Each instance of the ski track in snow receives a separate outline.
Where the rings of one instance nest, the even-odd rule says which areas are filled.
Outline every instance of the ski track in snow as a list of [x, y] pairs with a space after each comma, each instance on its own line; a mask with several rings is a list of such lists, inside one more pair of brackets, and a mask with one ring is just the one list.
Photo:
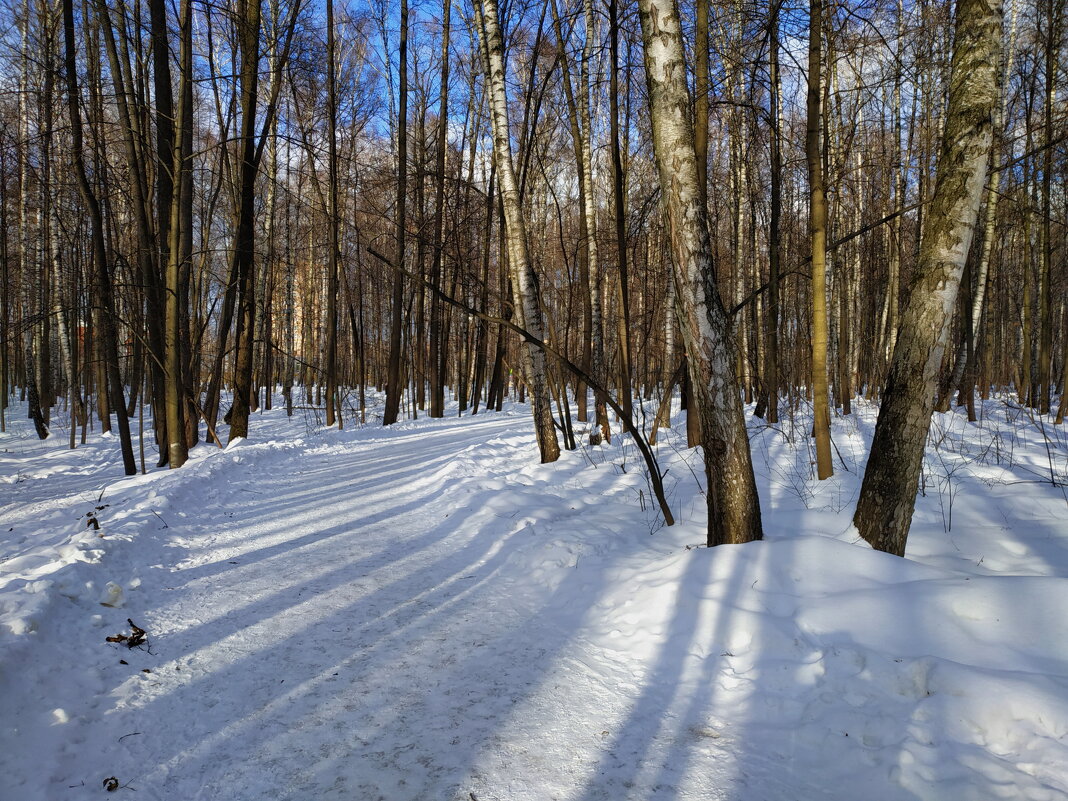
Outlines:
[[[1068, 508], [1060, 488], [1031, 479], [1068, 467], [1062, 440], [1050, 452], [1018, 415], [973, 431], [952, 415], [937, 416], [941, 447], [928, 453], [927, 492], [918, 502], [908, 561], [872, 552], [848, 528], [875, 414], [870, 408], [836, 424], [834, 435], [846, 469], [823, 484], [811, 480], [808, 447], [768, 428], [751, 431], [768, 539], [741, 547], [687, 548], [703, 541], [704, 503], [691, 474], [696, 459], [670, 436], [660, 450], [680, 526], [659, 530], [632, 446], [566, 454], [557, 465], [539, 465], [527, 410], [342, 432], [305, 430], [278, 411], [254, 419], [254, 440], [221, 451], [201, 446], [183, 469], [125, 478], [117, 473], [117, 443], [102, 437], [71, 453], [54, 439], [38, 444], [20, 419], [0, 441], [0, 721], [0, 799], [97, 798], [110, 775], [145, 799], [445, 799], [449, 800], [764, 799], [1056, 799], [1068, 797]], [[129, 649], [104, 637], [128, 630], [127, 617], [148, 631], [148, 647]], [[108, 581], [123, 587], [122, 608], [100, 606]], [[87, 513], [97, 515], [102, 530], [84, 528]]]

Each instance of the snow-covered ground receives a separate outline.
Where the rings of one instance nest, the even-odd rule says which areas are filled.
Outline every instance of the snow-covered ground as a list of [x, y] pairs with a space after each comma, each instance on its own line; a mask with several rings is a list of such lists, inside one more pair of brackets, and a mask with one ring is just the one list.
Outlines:
[[[633, 445], [583, 449], [539, 466], [527, 409], [336, 432], [278, 410], [252, 418], [253, 438], [222, 450], [200, 446], [184, 469], [123, 478], [115, 440], [94, 435], [87, 446], [68, 452], [63, 431], [42, 444], [14, 408], [0, 450], [0, 798], [59, 801], [105, 796], [107, 778], [138, 799], [356, 799], [478, 801], [573, 799], [900, 800], [1068, 798], [1068, 448], [1065, 431], [1000, 401], [990, 401], [978, 426], [955, 414], [936, 416], [906, 560], [871, 551], [849, 527], [875, 417], [872, 406], [834, 422], [837, 476], [816, 482], [803, 414], [774, 430], [750, 425], [767, 540], [749, 545], [706, 549], [698, 456], [669, 434], [658, 448], [678, 526], [661, 527]], [[147, 632], [147, 643], [132, 649], [105, 638], [132, 632], [127, 618]]]

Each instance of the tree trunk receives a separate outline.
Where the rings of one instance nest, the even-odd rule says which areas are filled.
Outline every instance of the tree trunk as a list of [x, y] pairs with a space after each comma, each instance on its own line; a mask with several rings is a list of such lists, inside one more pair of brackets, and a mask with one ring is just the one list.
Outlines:
[[65, 41], [65, 66], [68, 89], [68, 103], [71, 125], [72, 152], [80, 195], [88, 210], [92, 229], [93, 258], [96, 278], [97, 301], [99, 305], [103, 356], [106, 362], [107, 382], [111, 411], [115, 413], [120, 436], [120, 446], [126, 475], [134, 475], [137, 471], [135, 463], [119, 365], [118, 341], [110, 271], [108, 266], [101, 208], [89, 182], [83, 154], [83, 139], [75, 51], [75, 32], [72, 0], [62, 0]]
[[1056, 74], [1058, 64], [1060, 16], [1065, 0], [1046, 0], [1045, 29], [1044, 150], [1042, 167], [1040, 249], [1039, 349], [1038, 358], [1038, 409], [1041, 414], [1049, 414], [1053, 389], [1052, 368], [1053, 351], [1052, 270], [1053, 241], [1051, 228], [1052, 216], [1052, 181], [1054, 146], [1054, 113]]
[[903, 556], [915, 502], [925, 444], [933, 406], [933, 396], [964, 264], [972, 237], [987, 169], [998, 90], [997, 74], [1001, 42], [1001, 0], [959, 0], [950, 79], [949, 103], [937, 169], [935, 192], [926, 215], [916, 271], [902, 319], [854, 521], [861, 535], [875, 548]]
[[[445, 213], [447, 128], [449, 89], [451, 0], [444, 0], [442, 4], [442, 32], [440, 101], [436, 140], [435, 167], [437, 182], [434, 216], [434, 243], [430, 276], [431, 290], [439, 289], [444, 268], [444, 244], [446, 229]], [[429, 352], [430, 416], [436, 418], [444, 417], [444, 378], [441, 355], [444, 348], [440, 337], [443, 308], [440, 300], [432, 290], [428, 301], [430, 305], [428, 338]]]
[[[509, 266], [517, 301], [516, 308], [519, 326], [538, 339], [543, 339], [543, 323], [535, 275], [529, 259], [525, 223], [512, 158], [506, 93], [502, 35], [499, 26], [496, 0], [484, 0], [481, 8], [475, 3], [476, 21], [481, 35], [486, 82], [492, 122], [494, 160], [496, 164], [503, 210], [503, 232], [507, 242]], [[553, 462], [559, 458], [559, 446], [553, 421], [544, 351], [532, 344], [526, 342], [522, 347], [525, 377], [529, 385], [537, 438], [542, 462]]]
[[240, 0], [241, 12], [237, 15], [240, 58], [239, 86], [241, 110], [241, 159], [239, 163], [239, 193], [233, 259], [237, 280], [238, 302], [233, 393], [228, 441], [247, 437], [251, 397], [255, 319], [255, 181], [258, 165], [256, 141], [256, 119], [259, 73], [258, 67], [261, 20], [261, 0]]
[[[601, 297], [601, 276], [595, 189], [593, 170], [593, 142], [591, 104], [593, 57], [596, 28], [592, 0], [584, 0], [585, 36], [579, 83], [578, 110], [580, 121], [583, 168], [581, 175], [584, 182], [583, 193], [587, 255], [587, 270], [591, 317], [591, 377], [603, 386], [607, 385], [604, 346], [604, 330]], [[595, 428], [591, 430], [589, 441], [592, 446], [602, 441], [611, 442], [611, 432], [604, 397], [595, 393]]]
[[618, 274], [617, 296], [619, 308], [617, 315], [617, 335], [619, 351], [619, 381], [620, 393], [619, 402], [628, 418], [633, 418], [631, 394], [631, 361], [629, 337], [630, 322], [625, 199], [624, 195], [625, 179], [620, 142], [618, 70], [619, 72], [619, 43], [618, 0], [608, 0], [610, 49], [609, 82], [610, 120], [610, 143], [612, 170], [613, 200], [613, 211], [616, 239]]
[[[406, 230], [407, 158], [407, 123], [408, 87], [407, 64], [408, 8], [407, 0], [400, 1], [399, 79], [399, 97], [397, 131], [397, 181], [396, 204], [396, 264], [405, 269]], [[382, 424], [389, 425], [397, 422], [403, 388], [401, 363], [404, 293], [404, 276], [400, 270], [394, 274], [386, 398]]]
[[327, 50], [327, 87], [328, 109], [327, 129], [328, 149], [328, 176], [327, 207], [329, 230], [329, 249], [325, 318], [326, 333], [325, 375], [326, 393], [326, 426], [331, 427], [340, 420], [340, 411], [337, 407], [338, 396], [337, 381], [337, 308], [339, 257], [340, 253], [338, 205], [337, 100], [335, 26], [333, 0], [326, 0]]
[[813, 431], [815, 440], [818, 478], [822, 480], [833, 476], [829, 428], [827, 356], [828, 339], [826, 242], [827, 226], [827, 206], [825, 192], [822, 149], [820, 140], [822, 52], [822, 28], [823, 0], [810, 0], [806, 152], [810, 185], [810, 219], [812, 318], [811, 363], [811, 388], [813, 396]]
[[192, 223], [191, 208], [186, 209], [184, 201], [192, 200], [183, 183], [192, 177], [186, 168], [186, 161], [192, 154], [186, 151], [187, 143], [186, 129], [192, 127], [192, 0], [182, 0], [180, 11], [179, 47], [180, 78], [179, 103], [174, 124], [179, 136], [171, 138], [171, 174], [177, 181], [177, 192], [172, 184], [167, 213], [170, 219], [166, 228], [168, 238], [166, 276], [164, 343], [165, 403], [168, 460], [171, 468], [181, 467], [188, 458], [183, 379], [181, 321], [188, 311], [182, 307], [183, 295], [181, 285], [184, 261], [189, 255], [183, 245], [183, 237]]
[[30, 201], [30, 165], [29, 144], [30, 140], [29, 73], [30, 45], [29, 41], [30, 11], [28, 0], [23, 5], [22, 59], [19, 89], [20, 189], [19, 220], [20, 238], [20, 271], [22, 286], [24, 320], [23, 324], [24, 382], [27, 391], [28, 417], [33, 420], [36, 432], [40, 439], [48, 438], [48, 430], [42, 409], [36, 373], [37, 361], [34, 346], [32, 311], [34, 282], [31, 277], [32, 254], [34, 250], [31, 240], [29, 213]]
[[[976, 332], [981, 331], [987, 290], [989, 282], [991, 258], [996, 227], [996, 213], [1000, 196], [999, 190], [1001, 171], [990, 171], [986, 190], [983, 235], [978, 266], [971, 284], [973, 288], [970, 309], [969, 324], [973, 327], [972, 338], [976, 337]], [[1004, 119], [1008, 96], [1004, 83], [1011, 74], [1014, 61], [1016, 33], [1017, 5], [1013, 4], [1011, 22], [1006, 48], [1004, 64], [1001, 69], [1002, 80], [999, 89], [1000, 101], [996, 110], [991, 158], [993, 163], [999, 151], [999, 139], [1003, 135]], [[936, 407], [937, 411], [947, 411], [949, 407], [949, 393], [960, 385], [968, 369], [969, 386], [974, 386], [969, 364], [973, 360], [968, 351], [969, 341], [961, 341], [957, 351], [953, 376], [947, 387], [946, 397], [940, 399]], [[980, 392], [987, 392], [988, 388], [984, 385]], [[970, 408], [970, 417], [975, 417]]]
[[[555, 0], [549, 0], [558, 42], [558, 49], [561, 77], [567, 108], [576, 168], [580, 211], [578, 215], [578, 235], [579, 247], [577, 255], [579, 294], [582, 304], [581, 365], [587, 373], [593, 373], [594, 347], [593, 308], [592, 303], [597, 295], [591, 293], [589, 232], [588, 228], [586, 191], [587, 187], [586, 173], [587, 165], [586, 154], [588, 150], [583, 127], [588, 123], [588, 113], [584, 117], [584, 122], [580, 123], [578, 104], [572, 82], [565, 45], [565, 38]], [[584, 381], [576, 379], [577, 418], [581, 422], [587, 422], [588, 389]], [[586, 92], [585, 73], [580, 70], [579, 91]], [[590, 435], [599, 439], [600, 435], [595, 429]]]
[[708, 490], [708, 544], [739, 543], [762, 538], [759, 504], [742, 407], [733, 370], [735, 357], [730, 322], [716, 287], [706, 209], [701, 202], [690, 100], [686, 84], [684, 49], [677, 6], [673, 0], [639, 0], [654, 150], [669, 227], [679, 307], [681, 332], [687, 348], [689, 374], [693, 390], [693, 410], [699, 413]]

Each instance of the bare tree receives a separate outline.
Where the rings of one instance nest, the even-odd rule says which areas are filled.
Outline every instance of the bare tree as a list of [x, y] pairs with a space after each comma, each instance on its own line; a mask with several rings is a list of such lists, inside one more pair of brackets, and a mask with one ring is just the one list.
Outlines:
[[[397, 183], [395, 220], [396, 264], [405, 265], [407, 194], [407, 163], [408, 59], [407, 52], [408, 30], [408, 0], [400, 0], [399, 66], [399, 94], [396, 136], [397, 140]], [[398, 271], [393, 278], [388, 370], [385, 407], [383, 415], [383, 425], [390, 425], [397, 422], [403, 388], [402, 371], [402, 344], [404, 301], [404, 274]]]
[[706, 210], [701, 198], [679, 15], [675, 0], [639, 0], [654, 149], [669, 229], [681, 330], [686, 346], [694, 403], [700, 418], [708, 501], [708, 544], [737, 543], [760, 539], [762, 535], [759, 504], [742, 407], [734, 374], [734, 345], [729, 320], [716, 287]]
[[816, 448], [818, 479], [823, 480], [833, 475], [829, 427], [827, 354], [828, 340], [826, 239], [827, 235], [827, 208], [821, 139], [822, 88], [821, 77], [823, 67], [822, 52], [823, 0], [810, 0], [806, 153], [810, 186], [810, 229], [812, 290], [811, 385], [813, 400], [813, 431]]
[[111, 410], [116, 415], [125, 472], [129, 476], [137, 473], [133, 451], [119, 362], [117, 325], [111, 275], [104, 236], [104, 221], [99, 202], [89, 181], [83, 153], [83, 135], [76, 62], [75, 32], [72, 0], [63, 0], [63, 16], [65, 47], [65, 66], [68, 94], [68, 107], [71, 125], [72, 152], [79, 191], [88, 210], [92, 229], [92, 248], [95, 272], [97, 299], [100, 309], [99, 319], [101, 324]]
[[[504, 218], [504, 236], [507, 242], [508, 264], [517, 301], [516, 308], [519, 326], [538, 339], [543, 339], [543, 322], [534, 271], [529, 259], [526, 227], [512, 158], [503, 54], [504, 48], [495, 0], [483, 0], [482, 4], [475, 2], [475, 13], [481, 44], [492, 125], [494, 160], [497, 167]], [[553, 462], [559, 458], [559, 446], [552, 416], [545, 353], [529, 341], [522, 347], [525, 378], [529, 387], [537, 437], [542, 462]]]
[[903, 556], [917, 492], [924, 447], [933, 407], [935, 387], [963, 268], [971, 242], [987, 171], [998, 92], [1002, 15], [1001, 0], [961, 0], [957, 6], [949, 100], [934, 192], [926, 220], [915, 274], [903, 315], [854, 521], [861, 535], [876, 548]]

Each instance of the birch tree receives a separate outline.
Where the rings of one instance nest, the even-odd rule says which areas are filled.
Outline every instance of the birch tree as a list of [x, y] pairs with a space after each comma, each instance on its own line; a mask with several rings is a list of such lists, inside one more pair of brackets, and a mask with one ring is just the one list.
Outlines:
[[[508, 262], [516, 300], [516, 314], [519, 326], [539, 340], [544, 339], [541, 309], [536, 286], [536, 280], [529, 257], [525, 222], [512, 157], [505, 79], [502, 36], [498, 18], [498, 8], [495, 0], [484, 0], [481, 5], [475, 3], [476, 23], [479, 29], [491, 120], [494, 158], [497, 170], [504, 216], [503, 236], [506, 240]], [[559, 457], [559, 447], [551, 409], [545, 355], [535, 344], [525, 343], [522, 350], [525, 377], [528, 384], [538, 444], [542, 463], [556, 461]]]
[[680, 20], [676, 0], [639, 0], [639, 6], [655, 159], [659, 175], [670, 239], [680, 329], [687, 351], [694, 410], [699, 415], [707, 486], [708, 520], [707, 544], [741, 543], [762, 538], [759, 504], [742, 408], [734, 373], [735, 355], [731, 324], [716, 286], [706, 208], [702, 203]]
[[917, 266], [903, 314], [854, 521], [860, 534], [875, 548], [903, 556], [915, 502], [927, 433], [933, 408], [935, 388], [963, 269], [972, 238], [987, 172], [998, 89], [1002, 19], [1002, 0], [960, 0], [957, 7], [948, 106], [937, 168], [935, 189], [923, 229]]

